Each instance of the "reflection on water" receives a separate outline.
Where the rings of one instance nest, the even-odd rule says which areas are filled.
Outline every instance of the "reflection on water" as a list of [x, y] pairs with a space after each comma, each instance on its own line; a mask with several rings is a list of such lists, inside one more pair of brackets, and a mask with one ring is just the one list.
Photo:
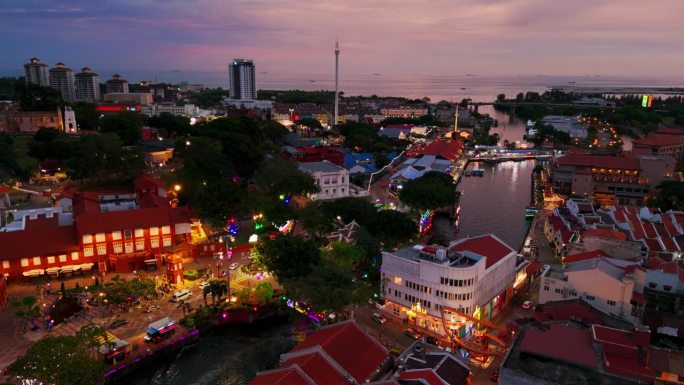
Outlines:
[[485, 171], [485, 175], [481, 177], [462, 177], [457, 190], [462, 192], [458, 231], [455, 233], [447, 215], [436, 215], [434, 219], [434, 243], [445, 244], [451, 239], [470, 237], [490, 233], [494, 234], [516, 250], [520, 247], [530, 223], [526, 222], [524, 212], [531, 199], [531, 174], [535, 164], [534, 159], [521, 162], [505, 162], [493, 165], [481, 162], [469, 164], [468, 169], [472, 170], [476, 165]]
[[270, 369], [277, 365], [280, 355], [290, 350], [295, 344], [290, 325], [280, 323], [273, 325], [261, 323], [244, 327], [231, 327], [209, 332], [203, 336], [194, 347], [187, 347], [165, 363], [153, 365], [137, 372], [125, 381], [126, 385], [242, 385], [250, 381], [258, 371]]

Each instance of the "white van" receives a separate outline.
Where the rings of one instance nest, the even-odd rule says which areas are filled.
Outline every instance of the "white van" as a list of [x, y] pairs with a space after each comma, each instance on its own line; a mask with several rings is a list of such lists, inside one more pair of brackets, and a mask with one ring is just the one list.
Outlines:
[[172, 299], [173, 302], [179, 302], [179, 301], [188, 299], [191, 295], [192, 293], [187, 289], [183, 289], [173, 294]]
[[372, 316], [373, 321], [383, 324], [387, 321], [381, 314], [376, 312], [377, 313], [373, 313]]

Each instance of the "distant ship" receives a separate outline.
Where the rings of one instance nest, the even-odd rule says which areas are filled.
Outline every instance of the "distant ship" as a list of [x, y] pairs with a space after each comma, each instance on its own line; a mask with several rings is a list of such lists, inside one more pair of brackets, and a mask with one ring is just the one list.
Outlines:
[[375, 76], [379, 76], [381, 74], [377, 73], [372, 74]]
[[466, 74], [467, 77], [471, 77], [478, 76], [476, 74]]
[[309, 80], [309, 82], [313, 82], [312, 83], [316, 82], [316, 80]]

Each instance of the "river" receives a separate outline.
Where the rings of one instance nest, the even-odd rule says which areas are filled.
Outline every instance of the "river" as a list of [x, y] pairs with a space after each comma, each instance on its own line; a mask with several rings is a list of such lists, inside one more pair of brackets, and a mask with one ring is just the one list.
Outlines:
[[531, 176], [535, 163], [534, 159], [521, 162], [504, 162], [497, 164], [489, 164], [482, 162], [468, 164], [468, 170], [478, 167], [484, 170], [484, 177], [469, 176], [462, 176], [457, 189], [462, 192], [458, 228], [455, 233], [446, 215], [436, 215], [434, 221], [434, 242], [445, 244], [450, 239], [456, 239], [477, 236], [489, 233], [494, 234], [516, 250], [520, 247], [529, 227], [529, 221], [525, 220], [525, 207], [529, 205], [531, 197]]
[[167, 363], [150, 363], [146, 368], [140, 369], [118, 384], [133, 385], [243, 385], [250, 381], [258, 371], [267, 370], [277, 366], [280, 355], [290, 350], [296, 344], [291, 324], [261, 322], [255, 325], [236, 327], [226, 327], [203, 334], [195, 346], [187, 347]]

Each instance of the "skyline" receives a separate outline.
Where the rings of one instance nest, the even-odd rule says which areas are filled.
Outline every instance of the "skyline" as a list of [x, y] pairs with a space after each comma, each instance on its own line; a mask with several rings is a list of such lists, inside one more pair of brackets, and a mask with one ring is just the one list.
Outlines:
[[678, 37], [684, 32], [684, 26], [679, 19], [684, 12], [684, 2], [666, 0], [653, 4], [631, 0], [620, 2], [582, 0], [561, 4], [535, 0], [508, 1], [502, 0], [431, 0], [418, 3], [407, 0], [396, 1], [389, 7], [379, 2], [348, 1], [342, 4], [327, 1], [311, 4], [300, 0], [254, 1], [235, 0], [227, 4], [217, 0], [171, 1], [150, 0], [91, 3], [84, 0], [65, 1], [9, 0], [0, 4], [0, 33], [11, 38], [0, 41], [0, 47], [6, 54], [0, 58], [0, 71], [18, 73], [30, 57], [36, 56], [51, 67], [59, 60], [76, 71], [85, 65], [99, 71], [135, 69], [139, 70], [226, 71], [228, 62], [234, 58], [253, 58], [259, 71], [287, 74], [316, 73], [334, 73], [334, 42], [338, 38], [341, 46], [340, 74], [378, 73], [458, 76], [468, 73], [483, 75], [543, 75], [652, 77], [680, 79], [684, 57]]

